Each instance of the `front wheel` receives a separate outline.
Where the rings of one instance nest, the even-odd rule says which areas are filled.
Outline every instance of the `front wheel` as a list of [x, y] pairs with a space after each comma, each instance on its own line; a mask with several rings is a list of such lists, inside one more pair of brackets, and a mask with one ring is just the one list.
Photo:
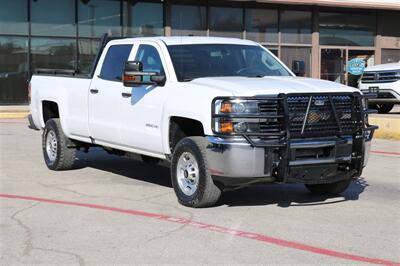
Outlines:
[[213, 206], [217, 202], [221, 195], [221, 191], [214, 183], [211, 176], [205, 154], [205, 141], [203, 137], [188, 137], [181, 140], [176, 146], [173, 153], [171, 165], [171, 179], [174, 190], [179, 202], [180, 203], [185, 206], [197, 208]]
[[306, 184], [305, 186], [311, 193], [319, 195], [334, 195], [339, 194], [346, 190], [349, 186], [351, 183], [352, 179], [350, 178], [345, 180], [344, 180], [333, 183], [323, 184]]
[[394, 105], [395, 104], [371, 104], [371, 108], [377, 110], [379, 114], [386, 114], [388, 113], [393, 109]]

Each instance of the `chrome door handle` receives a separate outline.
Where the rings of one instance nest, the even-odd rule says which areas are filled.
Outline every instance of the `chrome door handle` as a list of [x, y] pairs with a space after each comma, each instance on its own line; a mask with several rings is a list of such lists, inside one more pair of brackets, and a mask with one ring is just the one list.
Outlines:
[[133, 95], [130, 93], [123, 92], [122, 94], [121, 92], [122, 97], [127, 98], [131, 97]]
[[90, 91], [92, 94], [96, 94], [100, 91], [97, 89], [90, 89]]

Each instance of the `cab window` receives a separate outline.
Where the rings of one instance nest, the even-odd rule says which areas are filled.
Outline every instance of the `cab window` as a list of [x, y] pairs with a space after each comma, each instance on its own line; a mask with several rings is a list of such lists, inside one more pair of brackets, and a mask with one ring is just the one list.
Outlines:
[[[154, 46], [144, 44], [139, 46], [135, 60], [136, 61], [141, 61], [143, 65], [143, 71], [148, 72], [157, 72], [161, 74], [161, 75], [165, 75], [164, 70], [160, 56], [157, 50]], [[145, 79], [142, 81], [149, 81], [150, 77], [146, 76], [148, 77], [142, 77]]]
[[116, 45], [110, 46], [105, 57], [100, 74], [100, 78], [113, 81], [121, 81], [124, 67], [126, 62], [127, 61], [133, 45], [128, 44], [126, 45]]

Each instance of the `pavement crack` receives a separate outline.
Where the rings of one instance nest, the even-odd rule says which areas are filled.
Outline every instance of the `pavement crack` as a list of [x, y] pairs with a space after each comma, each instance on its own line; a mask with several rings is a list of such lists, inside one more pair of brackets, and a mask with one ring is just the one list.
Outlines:
[[19, 210], [12, 214], [10, 218], [18, 224], [25, 231], [26, 237], [25, 241], [24, 242], [25, 248], [24, 246], [23, 255], [26, 256], [30, 256], [30, 254], [34, 247], [33, 246], [33, 236], [32, 229], [28, 226], [23, 223], [21, 219], [17, 218], [18, 215], [40, 204], [40, 202], [35, 202], [29, 206]]
[[54, 249], [50, 249], [44, 248], [34, 247], [35, 250], [39, 250], [47, 252], [51, 252], [60, 254], [69, 255], [75, 257], [78, 262], [79, 265], [83, 266], [85, 265], [85, 261], [83, 257], [78, 254], [71, 252], [59, 250]]
[[[71, 193], [81, 196], [89, 198], [104, 199], [119, 199], [133, 202], [137, 202], [138, 200], [133, 199], [124, 197], [113, 196], [97, 195], [92, 195], [85, 193], [79, 192], [75, 190], [61, 187], [58, 187], [65, 184], [57, 185], [59, 184], [53, 185], [49, 185], [39, 182], [37, 183], [44, 187], [49, 188], [55, 189]], [[69, 185], [75, 185], [73, 184], [66, 184]]]
[[163, 193], [157, 194], [152, 196], [146, 197], [144, 197], [137, 201], [142, 201], [147, 202], [152, 199], [156, 199], [170, 194], [170, 192], [165, 192]]
[[101, 196], [90, 195], [85, 193], [82, 193], [72, 189], [62, 188], [56, 185], [50, 185], [44, 184], [41, 182], [37, 182], [42, 186], [47, 188], [51, 188], [67, 192], [73, 193], [77, 195], [92, 198], [100, 198]]
[[34, 239], [32, 230], [30, 227], [23, 223], [21, 219], [16, 216], [20, 215], [22, 213], [27, 211], [40, 204], [42, 202], [36, 202], [26, 207], [18, 210], [12, 214], [10, 218], [14, 221], [25, 231], [26, 237], [24, 244], [25, 246], [23, 252], [23, 256], [30, 256], [33, 249], [34, 250], [39, 250], [57, 253], [70, 255], [75, 257], [80, 265], [85, 265], [85, 262], [83, 258], [79, 255], [75, 253], [64, 251], [53, 249], [48, 249], [44, 248], [36, 247], [32, 244]]
[[181, 230], [186, 226], [188, 225], [186, 224], [182, 224], [177, 228], [164, 232], [160, 235], [155, 236], [147, 240], [144, 244], [146, 245], [151, 242], [157, 240], [168, 237], [172, 234]]

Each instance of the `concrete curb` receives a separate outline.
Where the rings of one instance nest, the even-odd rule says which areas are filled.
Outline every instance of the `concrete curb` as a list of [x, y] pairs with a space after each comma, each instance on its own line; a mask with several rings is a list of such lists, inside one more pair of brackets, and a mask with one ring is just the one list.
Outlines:
[[379, 129], [375, 131], [374, 137], [378, 138], [396, 140], [400, 140], [400, 117], [393, 115], [393, 117], [384, 117], [370, 116], [369, 119], [369, 123], [372, 125], [378, 125]]
[[[372, 125], [378, 125], [379, 129], [375, 131], [374, 137], [379, 138], [385, 139], [400, 140], [400, 116], [393, 115], [389, 117], [387, 116], [384, 117], [380, 116], [369, 116], [369, 123]], [[29, 115], [29, 111], [0, 111], [0, 119], [20, 119], [25, 118]]]
[[25, 111], [0, 111], [0, 119], [17, 119], [26, 118], [29, 114], [29, 112]]

